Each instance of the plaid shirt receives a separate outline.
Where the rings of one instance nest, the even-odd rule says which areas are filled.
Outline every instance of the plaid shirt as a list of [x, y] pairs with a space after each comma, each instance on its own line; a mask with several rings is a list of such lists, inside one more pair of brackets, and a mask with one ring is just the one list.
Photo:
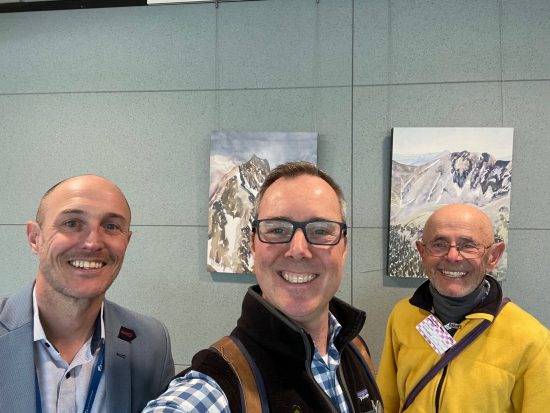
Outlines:
[[[142, 413], [160, 413], [179, 412], [183, 413], [192, 411], [196, 413], [231, 413], [227, 399], [222, 389], [211, 377], [195, 371], [190, 371], [185, 376], [175, 379], [171, 382], [167, 391], [156, 399], [148, 403]], [[342, 389], [337, 378], [337, 371], [340, 361], [340, 355], [334, 344], [334, 340], [342, 328], [334, 316], [329, 312], [329, 339], [327, 356], [328, 360], [328, 366], [316, 348], [312, 361], [311, 367], [314, 378], [337, 407], [341, 413], [349, 413], [349, 409], [345, 400]]]

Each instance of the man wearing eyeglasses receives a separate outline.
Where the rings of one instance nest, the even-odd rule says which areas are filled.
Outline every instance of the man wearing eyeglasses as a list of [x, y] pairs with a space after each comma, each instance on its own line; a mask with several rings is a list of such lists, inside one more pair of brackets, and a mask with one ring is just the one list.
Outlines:
[[262, 399], [261, 410], [242, 405], [241, 392], [246, 383], [236, 377], [227, 361], [224, 351], [203, 350], [193, 357], [192, 366], [173, 381], [165, 393], [147, 406], [144, 412], [242, 412], [257, 413], [269, 411], [275, 413], [382, 412], [380, 397], [366, 357], [361, 358], [351, 341], [357, 337], [365, 321], [365, 313], [334, 297], [341, 283], [347, 250], [347, 227], [345, 223], [345, 202], [341, 189], [331, 178], [312, 164], [305, 162], [291, 162], [277, 167], [268, 175], [256, 199], [253, 227], [250, 241], [254, 257], [256, 277], [259, 285], [249, 288], [242, 305], [242, 314], [231, 335], [248, 354], [259, 386]]
[[499, 283], [488, 274], [498, 264], [505, 247], [503, 242], [495, 242], [491, 220], [478, 208], [463, 204], [452, 204], [440, 208], [430, 216], [425, 225], [422, 240], [416, 243], [428, 280], [418, 288], [411, 298], [403, 300], [396, 305], [389, 318], [378, 378], [386, 412], [432, 412], [451, 413], [474, 412], [539, 412], [550, 406], [550, 332], [536, 319], [513, 303], [506, 303]]

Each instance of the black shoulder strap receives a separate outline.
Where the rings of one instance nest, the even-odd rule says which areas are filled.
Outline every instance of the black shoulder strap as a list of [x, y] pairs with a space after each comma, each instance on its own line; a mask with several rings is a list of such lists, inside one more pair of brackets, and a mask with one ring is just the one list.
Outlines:
[[[401, 409], [401, 412], [405, 411], [410, 405], [419, 393], [433, 377], [470, 344], [485, 330], [491, 325], [490, 321], [485, 319], [461, 340], [447, 351], [444, 355], [426, 374], [417, 384], [408, 395]], [[510, 300], [507, 296], [502, 301], [496, 316], [499, 314], [502, 309]]]
[[226, 336], [212, 344], [211, 348], [220, 354], [233, 370], [239, 382], [241, 389], [242, 409], [243, 413], [269, 413], [269, 406], [266, 392], [262, 377], [255, 363], [248, 352], [240, 341], [236, 337], [230, 336]]

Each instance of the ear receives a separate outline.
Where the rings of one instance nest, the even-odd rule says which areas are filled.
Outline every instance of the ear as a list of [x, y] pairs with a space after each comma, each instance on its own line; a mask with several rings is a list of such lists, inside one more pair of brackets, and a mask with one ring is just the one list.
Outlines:
[[343, 256], [345, 259], [348, 253], [348, 238], [350, 229], [348, 228], [342, 232], [340, 243], [343, 239], [344, 245], [344, 254]]
[[505, 249], [505, 245], [504, 242], [499, 242], [494, 244], [489, 248], [488, 253], [486, 272], [492, 271], [496, 267], [502, 256]]
[[253, 255], [255, 255], [255, 231], [253, 230], [251, 230], [249, 234], [249, 241], [250, 249]]
[[415, 243], [416, 248], [420, 255], [421, 256], [423, 256], [425, 249], [425, 247], [423, 243], [419, 240], [418, 239]]
[[38, 255], [40, 243], [40, 235], [41, 231], [38, 223], [34, 221], [28, 221], [26, 224], [26, 230], [28, 242], [30, 246], [33, 253]]

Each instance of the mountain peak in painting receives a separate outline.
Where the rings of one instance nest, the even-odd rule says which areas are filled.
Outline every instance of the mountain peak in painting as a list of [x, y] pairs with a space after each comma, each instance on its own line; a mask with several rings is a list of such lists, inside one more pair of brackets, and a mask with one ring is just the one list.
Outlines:
[[249, 160], [234, 167], [224, 175], [209, 201], [208, 222], [208, 272], [227, 272], [230, 268], [236, 272], [251, 273], [253, 264], [248, 242], [251, 227], [253, 207], [256, 195], [270, 170], [270, 166], [268, 161], [253, 155]]
[[439, 157], [419, 166], [404, 165], [394, 161], [392, 171], [392, 185], [391, 189], [392, 209], [391, 222], [398, 221], [402, 223], [420, 212], [432, 212], [435, 207], [445, 204], [457, 202], [464, 202], [471, 203], [483, 208], [509, 194], [511, 186], [511, 174], [512, 162], [499, 160], [487, 153], [470, 152], [465, 150], [460, 152], [444, 153]]

